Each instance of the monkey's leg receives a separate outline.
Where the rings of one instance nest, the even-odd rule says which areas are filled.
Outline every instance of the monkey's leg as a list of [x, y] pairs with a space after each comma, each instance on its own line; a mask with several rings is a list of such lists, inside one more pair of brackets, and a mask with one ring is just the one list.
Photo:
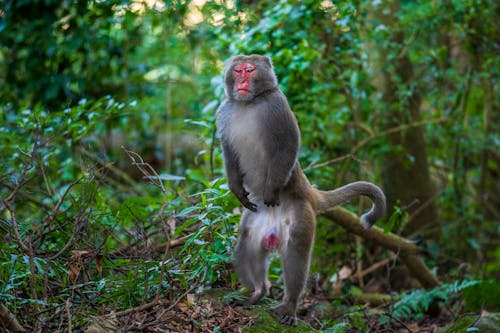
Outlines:
[[253, 288], [253, 292], [249, 299], [242, 301], [235, 300], [231, 302], [234, 305], [251, 305], [257, 303], [268, 291], [270, 284], [267, 278], [268, 268], [268, 252], [262, 246], [261, 240], [253, 237], [257, 233], [255, 228], [259, 228], [261, 213], [255, 213], [245, 210], [242, 217], [241, 224], [241, 232], [234, 256], [236, 272], [241, 282], [250, 288]]
[[294, 205], [295, 208], [293, 214], [290, 232], [290, 238], [281, 256], [285, 288], [285, 292], [282, 304], [271, 309], [279, 315], [280, 323], [290, 325], [297, 325], [297, 321], [296, 312], [299, 300], [305, 285], [309, 270], [311, 251], [315, 229], [315, 215], [313, 209], [307, 201], [303, 201]]

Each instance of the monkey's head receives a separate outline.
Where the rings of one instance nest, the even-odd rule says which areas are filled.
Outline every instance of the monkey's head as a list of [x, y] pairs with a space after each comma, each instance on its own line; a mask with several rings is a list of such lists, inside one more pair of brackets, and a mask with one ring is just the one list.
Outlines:
[[258, 55], [239, 55], [229, 59], [226, 63], [224, 74], [225, 92], [229, 99], [239, 101], [251, 101], [262, 93], [277, 88], [277, 80], [270, 57]]

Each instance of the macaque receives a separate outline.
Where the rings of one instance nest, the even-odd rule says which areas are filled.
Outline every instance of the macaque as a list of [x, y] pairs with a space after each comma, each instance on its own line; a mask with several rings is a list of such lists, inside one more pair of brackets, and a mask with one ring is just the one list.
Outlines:
[[235, 270], [241, 282], [254, 291], [247, 301], [233, 301], [234, 305], [253, 305], [268, 293], [270, 286], [268, 279], [268, 256], [273, 251], [277, 251], [280, 255], [283, 272], [285, 291], [282, 303], [271, 310], [277, 313], [281, 324], [297, 325], [296, 311], [308, 274], [316, 224], [316, 215], [359, 195], [367, 196], [373, 203], [372, 208], [360, 218], [365, 229], [370, 227], [385, 213], [385, 197], [380, 188], [371, 183], [361, 181], [352, 183], [331, 191], [324, 191], [313, 188], [300, 167], [298, 160], [300, 133], [296, 119], [289, 106], [286, 98], [280, 89], [270, 58], [257, 55], [231, 57], [227, 62], [224, 71], [224, 85], [226, 97], [216, 113], [218, 133], [221, 143], [229, 188], [245, 208], [241, 217], [240, 234], [234, 255]]

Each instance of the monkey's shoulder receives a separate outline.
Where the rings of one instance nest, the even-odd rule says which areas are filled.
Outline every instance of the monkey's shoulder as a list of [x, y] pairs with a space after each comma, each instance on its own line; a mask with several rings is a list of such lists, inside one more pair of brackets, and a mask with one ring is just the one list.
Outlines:
[[216, 112], [216, 117], [220, 117], [225, 115], [224, 114], [228, 112], [232, 107], [231, 104], [233, 103], [228, 99], [224, 99], [218, 108]]
[[289, 106], [286, 97], [282, 91], [278, 88], [276, 88], [264, 94], [260, 95], [255, 98], [255, 104], [261, 105], [262, 104], [268, 107], [278, 106], [285, 109], [289, 110]]

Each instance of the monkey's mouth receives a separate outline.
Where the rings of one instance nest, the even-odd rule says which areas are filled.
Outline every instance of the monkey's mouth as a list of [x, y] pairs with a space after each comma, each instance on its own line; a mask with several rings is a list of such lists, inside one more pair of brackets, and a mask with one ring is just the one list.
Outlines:
[[238, 90], [238, 94], [243, 95], [245, 95], [249, 93], [249, 90], [245, 89], [238, 89], [237, 92]]

